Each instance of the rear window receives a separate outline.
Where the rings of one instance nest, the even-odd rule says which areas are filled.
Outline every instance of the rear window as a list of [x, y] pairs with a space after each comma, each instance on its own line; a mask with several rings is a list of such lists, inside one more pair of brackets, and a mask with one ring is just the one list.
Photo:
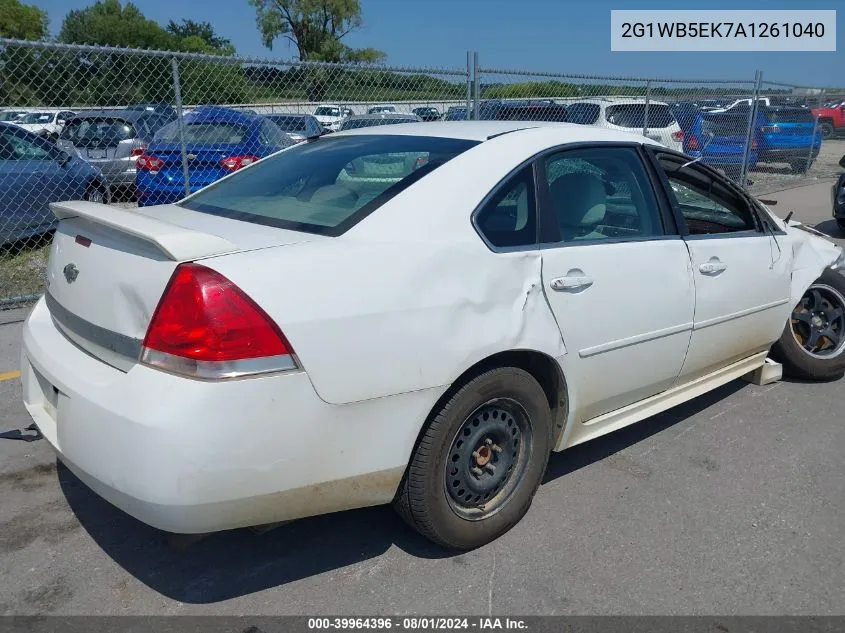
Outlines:
[[326, 116], [337, 117], [341, 116], [340, 109], [335, 107], [319, 107], [315, 110], [314, 114], [318, 116]]
[[294, 116], [271, 116], [273, 117], [267, 117], [283, 130], [296, 132], [297, 131], [305, 131], [306, 127], [306, 120], [304, 117]]
[[394, 196], [435, 169], [478, 143], [466, 140], [398, 135], [370, 135], [328, 138], [301, 144], [271, 157], [206, 188], [179, 203], [182, 208], [252, 223], [331, 236], [340, 235]]
[[384, 118], [378, 117], [370, 119], [366, 118], [362, 119], [347, 119], [341, 126], [340, 131], [376, 126], [416, 122], [416, 119], [410, 118]]
[[[642, 129], [645, 125], [645, 103], [641, 104], [625, 104], [613, 105], [606, 108], [606, 118], [611, 124], [623, 127]], [[668, 105], [650, 104], [648, 108], [648, 128], [665, 128], [675, 123], [675, 119]]]
[[55, 119], [55, 114], [51, 113], [31, 113], [22, 117], [20, 122], [23, 124], [41, 124], [50, 123]]
[[497, 120], [531, 121], [542, 121], [563, 122], [567, 120], [567, 109], [563, 106], [533, 106], [511, 107], [505, 106], [496, 115]]
[[815, 119], [813, 114], [809, 109], [799, 108], [792, 108], [794, 109], [771, 110], [766, 113], [768, 119], [773, 123], [814, 123]]
[[68, 122], [61, 134], [60, 138], [67, 141], [78, 147], [111, 147], [116, 146], [122, 141], [134, 138], [136, 134], [133, 125], [124, 120], [106, 117], [95, 118], [74, 119]]
[[576, 103], [568, 106], [567, 111], [567, 121], [572, 123], [589, 125], [597, 123], [600, 113], [600, 107], [598, 104], [584, 103]]
[[701, 130], [703, 134], [710, 134], [721, 137], [732, 136], [745, 136], [747, 132], [748, 121], [747, 116], [741, 115], [714, 115], [702, 117]]
[[[247, 126], [222, 122], [196, 122], [184, 124], [184, 135], [186, 144], [239, 144], [245, 141], [248, 134]], [[159, 129], [155, 136], [156, 140], [164, 142], [176, 143], [181, 141], [178, 122], [173, 122]]]

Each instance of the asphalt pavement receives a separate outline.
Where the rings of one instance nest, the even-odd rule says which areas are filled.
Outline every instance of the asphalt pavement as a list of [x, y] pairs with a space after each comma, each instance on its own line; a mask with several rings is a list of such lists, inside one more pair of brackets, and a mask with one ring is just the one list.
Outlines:
[[[0, 312], [0, 432], [0, 513], [0, 613], [7, 614], [491, 614], [759, 614], [828, 615], [845, 613], [845, 380], [822, 384], [786, 381], [763, 387], [737, 381], [675, 409], [618, 432], [554, 456], [527, 518], [502, 538], [479, 550], [457, 555], [431, 545], [404, 526], [388, 507], [364, 509], [295, 522], [261, 534], [244, 529], [215, 535], [193, 544], [177, 541], [139, 523], [98, 498], [56, 461], [48, 445], [24, 429], [31, 423], [20, 401], [20, 382], [17, 376], [22, 311]], [[830, 182], [765, 196], [778, 199], [776, 210], [838, 235], [830, 216]]]

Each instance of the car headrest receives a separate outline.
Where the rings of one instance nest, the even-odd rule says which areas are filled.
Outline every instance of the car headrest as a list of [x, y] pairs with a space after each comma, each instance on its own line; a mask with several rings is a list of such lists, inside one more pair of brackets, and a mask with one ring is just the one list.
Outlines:
[[599, 224], [604, 220], [606, 212], [606, 192], [604, 184], [598, 177], [584, 172], [563, 174], [553, 182], [550, 187], [551, 196], [557, 215], [559, 224], [562, 229], [579, 229], [592, 227]]

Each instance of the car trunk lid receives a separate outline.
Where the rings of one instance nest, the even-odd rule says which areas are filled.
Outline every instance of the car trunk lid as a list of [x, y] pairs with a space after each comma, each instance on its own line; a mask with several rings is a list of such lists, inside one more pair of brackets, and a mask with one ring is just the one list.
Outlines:
[[47, 285], [47, 303], [54, 320], [65, 335], [92, 355], [126, 372], [138, 361], [143, 339], [153, 313], [177, 265], [182, 262], [323, 238], [310, 234], [258, 226], [234, 220], [194, 212], [175, 206], [152, 207], [143, 211], [125, 210], [87, 202], [66, 202], [51, 204], [53, 212], [60, 221], [51, 247]]

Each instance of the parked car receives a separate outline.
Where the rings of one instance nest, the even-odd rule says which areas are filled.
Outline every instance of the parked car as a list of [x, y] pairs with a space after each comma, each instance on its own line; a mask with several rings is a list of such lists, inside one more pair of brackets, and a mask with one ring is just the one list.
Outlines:
[[768, 163], [787, 163], [793, 173], [805, 173], [818, 155], [821, 147], [823, 133], [817, 127], [814, 115], [809, 109], [797, 107], [761, 106], [758, 110], [756, 129], [760, 161]]
[[707, 108], [703, 107], [697, 102], [686, 101], [688, 102], [679, 102], [671, 104], [670, 108], [682, 131], [687, 135], [694, 124], [696, 116], [700, 112], [707, 111]]
[[813, 108], [811, 111], [813, 115], [818, 117], [818, 126], [824, 138], [831, 138], [845, 131], [845, 102], [821, 108]]
[[174, 120], [178, 118], [178, 114], [174, 107], [167, 103], [140, 103], [127, 106], [127, 110], [151, 112], [162, 116], [169, 120]]
[[441, 114], [439, 110], [435, 107], [427, 106], [429, 107], [425, 107], [413, 108], [412, 113], [420, 117], [424, 121], [436, 121], [442, 119]]
[[[683, 145], [684, 150], [688, 155], [724, 172], [734, 180], [740, 176], [745, 158], [746, 144], [748, 137], [748, 114], [739, 112], [701, 112], [696, 116], [692, 125], [684, 138]], [[748, 155], [749, 169], [754, 168], [758, 161], [758, 141], [753, 135]]]
[[[294, 144], [293, 140], [274, 123], [264, 116], [249, 114], [227, 108], [209, 106], [195, 110], [184, 116], [184, 138], [190, 191], [194, 192], [234, 172], [278, 151]], [[178, 122], [171, 122], [159, 130], [143, 155], [137, 158], [136, 186], [139, 207], [175, 202], [185, 196], [185, 182], [182, 159], [180, 127]]]
[[[838, 225], [840, 232], [845, 233], [845, 173], [839, 175], [837, 181], [832, 188], [832, 196], [833, 216]], [[845, 168], [845, 155], [838, 161], [841, 167]]]
[[37, 135], [52, 139], [57, 139], [67, 121], [74, 116], [74, 112], [67, 110], [61, 111], [39, 111], [27, 113], [13, 122], [24, 129]]
[[324, 104], [317, 107], [313, 114], [322, 126], [332, 131], [338, 131], [341, 121], [346, 117], [354, 114], [350, 108], [331, 104]]
[[282, 114], [275, 114], [265, 115], [267, 119], [273, 122], [295, 142], [302, 142], [310, 138], [318, 137], [325, 133], [325, 129], [313, 115], [303, 115], [291, 113], [284, 113]]
[[105, 185], [98, 170], [81, 159], [63, 151], [54, 144], [40, 136], [8, 123], [0, 123], [0, 245], [39, 236], [54, 228], [56, 219], [49, 207], [50, 203], [62, 200], [88, 200], [94, 202], [103, 202], [106, 195]]
[[396, 113], [397, 109], [395, 105], [387, 104], [380, 104], [369, 107], [367, 111], [368, 114], [391, 113]]
[[[585, 99], [567, 104], [568, 110], [577, 106], [579, 123], [634, 133], [642, 134], [645, 124], [646, 103], [644, 99]], [[648, 104], [648, 127], [645, 133], [648, 137], [658, 141], [672, 149], [681, 150], [684, 134], [667, 103], [652, 100]], [[583, 106], [587, 104], [594, 106], [588, 109]]]
[[416, 115], [410, 114], [380, 113], [382, 114], [353, 115], [344, 119], [340, 126], [339, 131], [344, 131], [368, 127], [419, 122], [423, 120]]
[[447, 112], [443, 115], [443, 120], [450, 121], [467, 120], [467, 108], [459, 106], [452, 106], [447, 109]]
[[[539, 123], [526, 129], [520, 122], [468, 122], [435, 126], [425, 123], [341, 132], [277, 153], [174, 204], [134, 211], [72, 202], [53, 205], [59, 222], [48, 267], [50, 289], [29, 314], [23, 327], [22, 394], [28, 412], [68, 469], [96, 493], [143, 522], [170, 532], [198, 534], [392, 502], [410, 525], [443, 547], [474, 549], [507, 532], [528, 511], [551, 454], [623, 428], [764, 367], [770, 350], [789, 374], [822, 381], [845, 372], [844, 251], [811, 229], [783, 220], [712, 169], [645, 137], [592, 127]], [[347, 187], [349, 166], [362, 159], [389, 164], [391, 172], [363, 195]]]
[[537, 121], [552, 121], [563, 122], [567, 121], [567, 106], [560, 104], [512, 105], [506, 104], [497, 110], [495, 116], [496, 120]]
[[67, 122], [57, 142], [60, 147], [76, 154], [96, 167], [101, 171], [111, 193], [120, 194], [127, 192], [134, 195], [137, 158], [142, 155], [158, 130], [169, 122], [167, 117], [144, 110], [99, 110], [76, 116]]

